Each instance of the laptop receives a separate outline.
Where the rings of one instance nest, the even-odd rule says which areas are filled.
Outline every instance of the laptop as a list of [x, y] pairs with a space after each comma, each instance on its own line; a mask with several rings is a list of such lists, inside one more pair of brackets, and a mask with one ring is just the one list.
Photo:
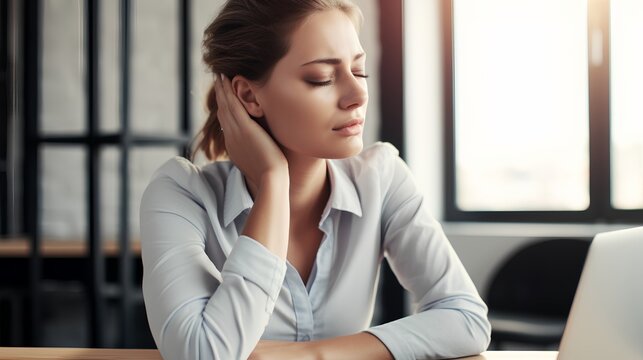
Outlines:
[[558, 360], [613, 359], [643, 360], [643, 226], [631, 229], [607, 232], [597, 234], [591, 244], [560, 345]]

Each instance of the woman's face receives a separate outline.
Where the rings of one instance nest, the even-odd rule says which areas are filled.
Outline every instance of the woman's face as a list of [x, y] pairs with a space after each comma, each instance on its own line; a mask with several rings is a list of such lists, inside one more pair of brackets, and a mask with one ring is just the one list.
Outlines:
[[[256, 98], [263, 111], [267, 122], [274, 137], [281, 145], [286, 155], [290, 153], [319, 158], [345, 158], [358, 154], [363, 148], [362, 132], [367, 108], [368, 96], [365, 67], [365, 55], [360, 43], [354, 24], [342, 11], [333, 10], [314, 13], [306, 18], [302, 23], [291, 35], [291, 46], [287, 54], [277, 62], [267, 82], [255, 92]], [[355, 121], [361, 124], [347, 128], [345, 126]]]

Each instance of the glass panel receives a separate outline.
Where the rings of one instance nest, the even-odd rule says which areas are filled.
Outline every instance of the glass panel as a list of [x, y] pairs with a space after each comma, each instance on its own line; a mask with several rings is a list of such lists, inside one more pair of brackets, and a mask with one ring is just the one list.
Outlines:
[[[137, 60], [137, 72], [130, 74], [132, 82], [141, 85], [140, 91], [129, 95], [149, 99], [145, 106], [157, 102], [166, 107], [177, 106], [167, 111], [176, 111], [177, 117], [170, 117], [168, 113], [162, 114], [162, 110], [154, 110], [155, 115], [165, 116], [166, 120], [158, 120], [163, 132], [172, 132], [178, 120], [179, 93], [178, 56], [178, 21], [174, 18], [178, 17], [178, 8], [174, 1], [165, 1], [159, 5], [168, 11], [155, 11], [159, 13], [149, 13], [150, 0], [135, 0], [132, 16], [132, 55], [151, 60], [161, 52], [166, 59], [166, 64], [152, 64], [163, 67], [164, 74], [177, 74], [175, 78], [156, 79], [155, 82], [168, 82], [169, 86], [164, 84], [162, 93], [147, 83], [149, 77], [156, 77], [156, 72], [149, 74], [150, 70], [141, 70], [145, 60]], [[99, 2], [101, 18], [101, 102], [101, 131], [106, 132], [117, 131], [120, 127], [119, 113], [120, 95], [120, 64], [119, 55], [120, 45], [119, 0], [105, 0]], [[202, 62], [201, 45], [204, 30], [216, 14], [221, 4], [208, 0], [198, 0], [193, 2], [190, 21], [192, 36], [190, 45], [191, 55], [192, 88], [191, 93], [192, 128], [194, 136], [206, 119], [205, 98], [212, 82], [212, 77]], [[138, 116], [146, 111], [130, 100], [131, 111], [135, 116], [130, 119], [134, 130], [154, 131], [158, 123], [139, 120]], [[158, 44], [159, 34], [144, 27], [141, 22], [161, 23], [166, 20], [173, 24], [168, 23], [163, 30], [163, 36], [170, 39], [175, 50], [165, 44]], [[140, 71], [149, 73], [138, 77]], [[133, 59], [130, 66], [135, 66]]]
[[100, 69], [100, 81], [99, 81], [101, 101], [100, 106], [100, 125], [99, 127], [102, 132], [117, 132], [120, 128], [120, 73], [120, 42], [119, 23], [120, 13], [119, 0], [102, 0], [98, 2], [100, 21], [100, 31], [99, 35], [101, 48], [99, 53], [100, 59], [99, 65]]
[[143, 148], [133, 149], [130, 153], [130, 196], [129, 200], [130, 218], [130, 229], [133, 239], [139, 239], [139, 217], [140, 203], [143, 193], [155, 171], [168, 160], [178, 154], [177, 148], [173, 147], [165, 147], [161, 148]]
[[211, 0], [194, 0], [191, 15], [191, 29], [192, 33], [191, 46], [191, 64], [192, 77], [191, 81], [192, 88], [191, 92], [192, 130], [194, 136], [204, 124], [208, 114], [206, 111], [206, 96], [213, 82], [213, 77], [202, 60], [202, 43], [204, 31], [218, 13], [221, 7], [219, 3]]
[[131, 82], [130, 117], [132, 130], [136, 132], [176, 134], [179, 128], [179, 117], [178, 106], [179, 102], [178, 37], [178, 2], [174, 0], [134, 0], [132, 5]]
[[454, 93], [456, 161], [456, 205], [463, 210], [513, 211], [530, 210], [583, 210], [589, 206], [589, 164], [587, 24], [587, 2], [583, 0], [526, 0], [522, 1], [504, 0], [470, 1], [454, 0]]
[[[177, 155], [177, 149], [173, 147], [164, 147], [160, 148], [137, 148], [130, 150], [130, 171], [129, 224], [133, 241], [139, 238], [139, 211], [141, 197], [153, 174], [164, 162]], [[118, 241], [119, 232], [120, 196], [121, 187], [120, 182], [120, 176], [121, 150], [111, 146], [101, 151], [101, 223], [103, 240]]]
[[100, 176], [101, 180], [100, 184], [101, 214], [101, 236], [103, 240], [110, 241], [118, 241], [119, 225], [118, 219], [120, 200], [120, 162], [121, 150], [114, 146], [109, 146], [101, 150], [100, 155]]
[[71, 132], [80, 133], [85, 130], [85, 109], [84, 40], [84, 31], [83, 0], [58, 0], [56, 1], [43, 1], [42, 45], [41, 78], [42, 93], [41, 118], [41, 131], [46, 134], [67, 133]]
[[641, 47], [641, 40], [643, 36], [643, 3], [639, 0], [620, 0], [611, 2], [611, 51], [611, 64], [610, 68], [611, 92], [610, 98], [611, 104], [611, 141], [612, 203], [613, 207], [623, 209], [643, 209], [643, 104], [641, 96], [643, 92], [643, 51]]
[[69, 240], [83, 240], [86, 234], [87, 224], [87, 210], [86, 195], [87, 191], [86, 156], [84, 149], [77, 147], [43, 146], [41, 150], [41, 171], [42, 175], [40, 184], [42, 197], [41, 205], [42, 223], [42, 234], [44, 239]]
[[[164, 147], [160, 148], [137, 148], [130, 150], [130, 167], [129, 182], [130, 186], [129, 211], [130, 241], [139, 240], [139, 213], [141, 197], [150, 180], [153, 173], [167, 160], [177, 155], [177, 149], [173, 147]], [[119, 242], [121, 175], [120, 172], [121, 150], [116, 147], [111, 146], [101, 150], [101, 182], [100, 186], [101, 196], [101, 233], [104, 241]]]

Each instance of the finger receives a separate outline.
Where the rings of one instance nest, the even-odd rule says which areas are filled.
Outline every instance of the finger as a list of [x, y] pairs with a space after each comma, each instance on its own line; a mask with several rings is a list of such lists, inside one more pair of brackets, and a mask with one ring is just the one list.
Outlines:
[[220, 78], [218, 79], [222, 101], [225, 105], [223, 114], [226, 118], [226, 127], [230, 128], [230, 130], [235, 130], [239, 129], [240, 124], [239, 123], [243, 121], [247, 115], [245, 112], [240, 114], [234, 110], [234, 105], [239, 102], [233, 92], [228, 78], [224, 74], [220, 74]]
[[217, 105], [217, 116], [222, 129], [230, 128], [229, 123], [229, 119], [231, 115], [229, 112], [229, 108], [222, 84], [221, 78], [219, 74], [215, 74], [214, 85], [215, 89], [215, 93]]

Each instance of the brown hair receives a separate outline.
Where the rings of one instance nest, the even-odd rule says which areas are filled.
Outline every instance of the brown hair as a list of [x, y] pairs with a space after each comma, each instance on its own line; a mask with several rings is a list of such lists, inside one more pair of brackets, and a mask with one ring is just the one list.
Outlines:
[[[225, 75], [230, 79], [237, 75], [241, 75], [251, 81], [266, 82], [274, 66], [289, 51], [289, 36], [298, 24], [313, 12], [334, 9], [342, 10], [354, 23], [357, 29], [361, 26], [362, 14], [358, 7], [348, 0], [228, 0], [212, 23], [205, 29], [203, 44], [203, 60], [212, 73]], [[197, 142], [192, 155], [193, 159], [198, 151], [203, 151], [207, 159], [212, 161], [227, 156], [225, 144], [217, 114], [216, 94], [213, 85], [207, 95], [207, 107], [209, 114], [205, 123], [197, 135]]]

